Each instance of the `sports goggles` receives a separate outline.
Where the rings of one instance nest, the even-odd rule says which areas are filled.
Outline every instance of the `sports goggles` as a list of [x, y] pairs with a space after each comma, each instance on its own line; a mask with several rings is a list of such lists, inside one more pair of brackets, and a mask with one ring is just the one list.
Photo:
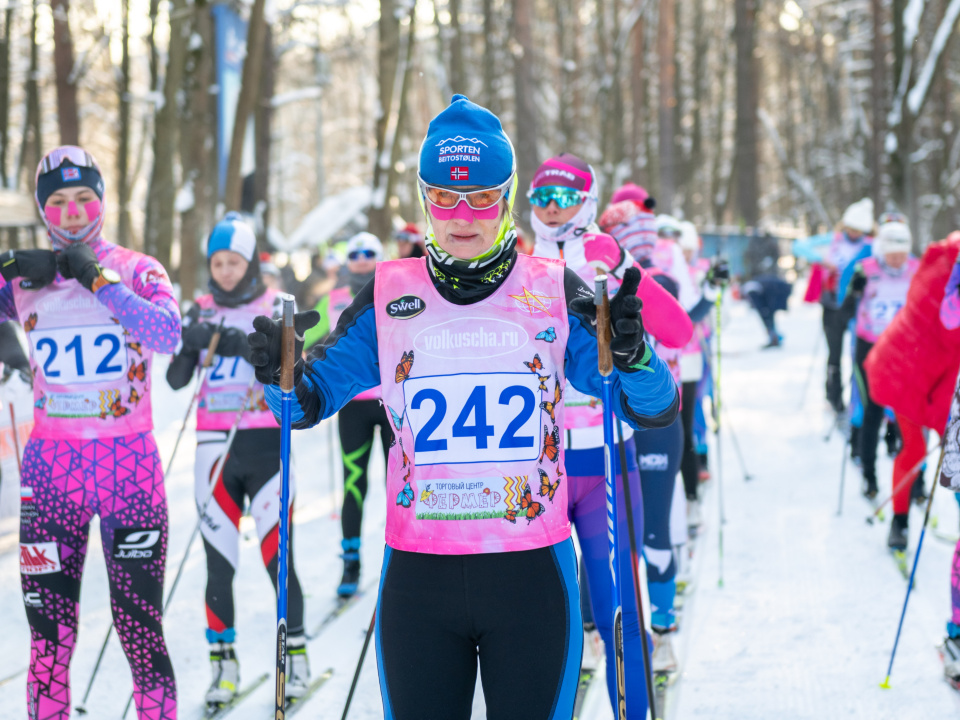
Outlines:
[[566, 209], [582, 203], [588, 197], [588, 193], [571, 188], [560, 186], [544, 186], [528, 191], [527, 196], [531, 203], [536, 206], [542, 208], [547, 208], [551, 201], [556, 203], [557, 207], [561, 209]]
[[59, 168], [66, 160], [79, 167], [90, 168], [96, 169], [99, 173], [99, 167], [91, 155], [81, 148], [74, 146], [61, 146], [48, 153], [41, 161], [38, 174], [45, 174]]
[[348, 253], [348, 260], [355, 261], [362, 259], [370, 260], [376, 258], [376, 251], [368, 249], [364, 249], [362, 250], [355, 250]]
[[452, 189], [428, 184], [418, 176], [418, 183], [422, 193], [430, 203], [441, 209], [452, 209], [457, 207], [461, 201], [465, 201], [472, 210], [485, 210], [494, 207], [507, 193], [513, 181], [513, 173], [507, 180], [498, 186], [466, 192], [461, 192]]

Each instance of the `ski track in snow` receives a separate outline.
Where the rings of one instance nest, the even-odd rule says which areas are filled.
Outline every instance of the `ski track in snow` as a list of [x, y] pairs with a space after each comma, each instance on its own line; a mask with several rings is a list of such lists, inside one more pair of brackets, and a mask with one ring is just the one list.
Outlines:
[[[825, 444], [822, 392], [825, 357], [822, 342], [811, 387], [799, 410], [819, 326], [820, 309], [795, 302], [780, 319], [786, 347], [778, 351], [759, 351], [765, 337], [758, 318], [743, 303], [727, 303], [723, 341], [723, 404], [754, 479], [746, 483], [728, 434], [723, 441], [724, 549], [724, 587], [718, 587], [717, 476], [705, 486], [704, 525], [697, 547], [695, 593], [686, 601], [676, 645], [682, 666], [669, 718], [859, 718], [950, 717], [960, 715], [960, 697], [945, 684], [935, 649], [950, 615], [949, 575], [952, 546], [927, 535], [889, 689], [881, 690], [906, 587], [884, 545], [890, 521], [870, 527], [864, 521], [870, 507], [859, 497], [859, 471], [848, 465], [842, 517], [836, 515], [842, 440], [837, 433]], [[324, 427], [294, 433], [294, 468], [297, 484], [294, 557], [306, 597], [306, 626], [311, 630], [331, 608], [341, 569], [339, 519], [331, 518], [329, 431]], [[209, 675], [203, 606], [205, 567], [202, 549], [196, 542], [164, 626], [177, 675], [181, 719], [199, 718]], [[246, 517], [236, 580], [238, 647], [243, 681], [274, 670], [275, 599], [262, 563], [253, 525]], [[339, 719], [376, 598], [370, 592], [307, 646], [314, 676], [332, 667], [335, 674], [300, 713], [304, 718]], [[81, 598], [81, 630], [72, 665], [73, 703], [79, 704], [109, 621], [106, 574], [94, 521]], [[6, 620], [0, 651], [0, 680], [26, 667], [30, 637], [19, 590], [17, 552], [0, 552], [0, 616]], [[193, 504], [192, 435], [185, 438], [167, 485], [171, 527], [167, 584], [171, 581], [197, 516]], [[130, 673], [114, 636], [87, 705], [90, 717], [119, 718], [130, 691]], [[363, 584], [377, 578], [382, 555], [385, 508], [383, 461], [375, 456], [364, 524]], [[172, 393], [164, 382], [162, 361], [154, 369], [154, 411], [162, 459], [167, 461], [189, 398], [188, 392]], [[356, 720], [382, 719], [374, 648], [371, 644], [349, 716]], [[0, 720], [20, 720], [25, 716], [24, 677], [0, 685]], [[266, 683], [230, 715], [233, 720], [264, 719], [272, 714], [272, 683]], [[943, 531], [958, 526], [957, 502], [941, 488], [933, 506]], [[882, 494], [889, 492], [891, 463], [881, 448], [878, 469]], [[911, 559], [919, 535], [922, 510], [911, 509]], [[613, 718], [607, 702], [593, 703], [592, 720]], [[485, 718], [482, 695], [478, 690], [474, 718]], [[341, 492], [337, 463], [337, 503]]]

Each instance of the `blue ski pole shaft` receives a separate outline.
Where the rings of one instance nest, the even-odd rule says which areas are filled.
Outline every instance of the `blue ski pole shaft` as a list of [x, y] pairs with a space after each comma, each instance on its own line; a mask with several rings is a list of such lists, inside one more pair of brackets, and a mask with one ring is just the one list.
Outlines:
[[656, 697], [653, 685], [653, 678], [651, 656], [642, 601], [642, 594], [640, 572], [640, 566], [641, 556], [634, 525], [633, 508], [627, 465], [627, 458], [621, 423], [617, 420], [616, 427], [620, 461], [620, 474], [623, 487], [630, 547], [631, 570], [642, 646], [645, 677], [648, 705], [651, 710], [651, 717], [655, 720], [659, 720], [661, 716], [657, 713]]
[[608, 542], [614, 612], [613, 623], [616, 669], [617, 706], [614, 714], [618, 720], [627, 720], [626, 710], [621, 585], [618, 541], [616, 486], [614, 481], [613, 456], [614, 439], [613, 426], [612, 372], [613, 366], [610, 344], [611, 336], [609, 299], [607, 295], [607, 277], [599, 274], [595, 281], [595, 302], [597, 313], [598, 369], [602, 378], [602, 392], [605, 474], [607, 502]]
[[277, 636], [275, 720], [283, 720], [285, 716], [285, 683], [287, 648], [287, 629], [289, 528], [290, 468], [290, 450], [292, 426], [292, 413], [294, 398], [294, 371], [296, 338], [294, 324], [295, 301], [291, 295], [283, 295], [282, 301], [281, 367], [280, 374], [281, 404], [281, 461], [282, 465], [279, 520], [278, 566]]
[[928, 498], [923, 524], [917, 547], [906, 594], [899, 621], [896, 635], [885, 679], [881, 684], [882, 689], [890, 689], [890, 678], [894, 661], [911, 592], [913, 587], [915, 574], [917, 569], [919, 558], [931, 512], [932, 504], [936, 488], [939, 483], [947, 444], [942, 442], [940, 455], [930, 494]]

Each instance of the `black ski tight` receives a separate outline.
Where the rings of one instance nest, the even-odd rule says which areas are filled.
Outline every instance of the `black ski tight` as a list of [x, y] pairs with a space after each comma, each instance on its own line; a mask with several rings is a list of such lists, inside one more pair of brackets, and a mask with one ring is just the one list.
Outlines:
[[380, 427], [380, 437], [384, 459], [388, 454], [392, 429], [387, 419], [385, 410], [379, 400], [353, 400], [340, 410], [338, 420], [343, 463], [344, 493], [341, 521], [343, 538], [357, 538], [361, 536], [363, 505], [368, 486], [368, 467], [377, 427]]
[[868, 381], [864, 366], [865, 359], [874, 344], [858, 337], [856, 341], [855, 358], [857, 367], [856, 371], [860, 389], [861, 400], [863, 407], [863, 419], [859, 437], [861, 458], [864, 478], [876, 481], [876, 456], [880, 430], [884, 417], [884, 409], [870, 398]]
[[682, 400], [681, 417], [684, 435], [684, 444], [681, 462], [681, 472], [686, 496], [688, 500], [696, 500], [698, 496], [700, 462], [694, 430], [694, 417], [697, 398], [697, 391], [698, 381], [688, 381], [682, 383]]

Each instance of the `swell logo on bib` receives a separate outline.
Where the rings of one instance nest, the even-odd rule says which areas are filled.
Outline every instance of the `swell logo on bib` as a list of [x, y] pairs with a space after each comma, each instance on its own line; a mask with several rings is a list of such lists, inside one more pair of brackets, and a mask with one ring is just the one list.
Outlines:
[[526, 345], [530, 339], [526, 330], [518, 324], [490, 317], [462, 317], [439, 324], [421, 331], [414, 339], [415, 350], [428, 356], [446, 359], [470, 358], [475, 359], [493, 358], [507, 354]]
[[416, 316], [422, 313], [425, 309], [425, 302], [419, 297], [412, 295], [406, 295], [389, 302], [386, 307], [386, 311], [389, 316], [396, 319], [408, 319]]

